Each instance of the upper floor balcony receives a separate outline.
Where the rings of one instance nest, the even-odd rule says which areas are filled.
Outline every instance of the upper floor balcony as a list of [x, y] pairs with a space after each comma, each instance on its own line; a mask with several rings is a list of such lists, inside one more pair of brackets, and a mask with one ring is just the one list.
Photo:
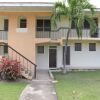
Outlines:
[[[65, 39], [67, 35], [68, 29], [69, 28], [63, 27], [59, 28], [58, 30], [44, 31], [37, 31], [36, 34], [36, 38], [41, 38], [44, 39], [42, 38], [47, 39], [48, 38], [52, 40], [63, 39]], [[100, 38], [100, 29], [98, 28], [94, 34], [90, 34], [90, 29], [83, 29], [82, 32], [83, 30], [82, 34], [83, 32], [82, 37], [84, 39], [88, 39], [93, 38], [91, 39], [96, 38], [94, 39], [99, 38]], [[69, 35], [69, 39], [78, 39], [77, 33], [75, 29], [71, 29], [71, 31]]]

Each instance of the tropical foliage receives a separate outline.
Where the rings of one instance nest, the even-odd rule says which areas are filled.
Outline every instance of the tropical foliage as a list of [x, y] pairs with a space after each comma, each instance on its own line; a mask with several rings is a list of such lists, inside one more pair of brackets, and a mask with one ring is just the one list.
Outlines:
[[[68, 19], [69, 23], [68, 21], [69, 25], [69, 29], [71, 29], [71, 23], [74, 22], [75, 24], [75, 28], [77, 32], [78, 37], [81, 37], [82, 35], [82, 30], [84, 27], [84, 21], [86, 20], [90, 25], [90, 34], [93, 34], [96, 30], [96, 25], [93, 19], [94, 15], [93, 17], [94, 11], [94, 6], [91, 4], [90, 4], [88, 0], [65, 0], [67, 1], [63, 0], [62, 1], [62, 2], [60, 1], [56, 2], [54, 6], [53, 14], [51, 18], [53, 23], [57, 26], [56, 22], [57, 23], [59, 20], [60, 22], [61, 16], [64, 16]], [[89, 11], [89, 13], [88, 15], [86, 11]]]
[[[82, 31], [84, 27], [84, 22], [85, 20], [89, 23], [90, 27], [90, 34], [91, 34], [95, 33], [96, 29], [96, 24], [94, 20], [93, 19], [94, 15], [93, 17], [94, 13], [94, 6], [88, 2], [90, 1], [88, 0], [61, 0], [63, 1], [59, 1], [55, 3], [53, 13], [51, 17], [51, 22], [56, 26], [57, 26], [57, 22], [60, 21], [62, 16], [66, 17], [66, 20], [67, 18], [69, 22], [67, 23], [67, 20], [66, 23], [68, 24], [69, 24], [67, 33], [65, 45], [64, 58], [64, 64], [63, 68], [65, 69], [66, 61], [66, 56], [68, 41], [69, 36], [71, 29], [71, 25], [73, 21], [75, 26], [75, 27], [78, 38], [80, 38], [80, 37], [82, 38], [83, 31]], [[87, 13], [88, 11], [88, 15]]]

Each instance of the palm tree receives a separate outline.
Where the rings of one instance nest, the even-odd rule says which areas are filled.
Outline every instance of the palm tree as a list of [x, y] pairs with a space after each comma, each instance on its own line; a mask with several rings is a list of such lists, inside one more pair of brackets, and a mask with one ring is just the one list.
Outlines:
[[[93, 21], [94, 10], [94, 6], [91, 4], [90, 4], [88, 0], [63, 0], [61, 1], [63, 2], [59, 1], [54, 4], [54, 8], [53, 13], [51, 17], [51, 22], [56, 26], [57, 26], [57, 22], [60, 21], [62, 15], [63, 16], [64, 16], [69, 19], [67, 20], [69, 21], [68, 23], [69, 25], [67, 33], [65, 45], [64, 56], [63, 72], [66, 73], [66, 68], [65, 70], [66, 62], [66, 55], [68, 43], [69, 35], [71, 31], [71, 25], [73, 21], [75, 25], [75, 29], [78, 37], [79, 38], [81, 37], [82, 39], [82, 34], [85, 34], [81, 32], [83, 31], [82, 30], [84, 26], [84, 22], [85, 20], [89, 23], [90, 27], [90, 34], [91, 34], [95, 33], [96, 29], [96, 24], [94, 20]], [[85, 10], [89, 11], [89, 14], [87, 14]]]

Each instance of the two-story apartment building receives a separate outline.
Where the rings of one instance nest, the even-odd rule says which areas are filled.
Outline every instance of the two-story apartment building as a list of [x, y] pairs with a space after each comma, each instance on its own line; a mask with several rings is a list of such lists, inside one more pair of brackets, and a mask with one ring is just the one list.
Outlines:
[[[33, 61], [36, 64], [38, 69], [58, 68], [63, 66], [64, 46], [64, 44], [66, 37], [68, 29], [68, 21], [63, 16], [61, 22], [58, 22], [57, 28], [54, 28], [50, 21], [50, 16], [51, 18], [53, 5], [52, 3], [44, 3], [38, 2], [34, 3], [30, 2], [24, 3], [26, 2], [18, 2], [12, 3], [10, 2], [6, 3], [2, 2], [1, 4], [0, 2], [0, 43], [6, 43], [9, 45], [9, 49], [7, 46], [1, 45], [0, 48], [0, 55], [10, 55], [7, 57], [12, 58], [19, 59], [24, 68], [21, 69], [25, 70], [30, 69], [30, 71], [33, 71], [31, 65]], [[100, 53], [100, 29], [99, 31], [100, 23], [100, 18], [99, 9], [96, 9], [96, 13], [94, 19], [98, 27], [96, 32], [92, 35], [89, 34], [89, 26], [88, 22], [84, 21], [84, 26], [82, 39], [78, 39], [74, 27], [73, 23], [72, 25], [72, 29], [69, 38], [69, 46], [67, 52], [67, 57], [66, 66], [67, 64], [70, 69], [100, 69], [100, 59], [99, 61]], [[86, 11], [88, 12], [87, 14], [90, 12]]]

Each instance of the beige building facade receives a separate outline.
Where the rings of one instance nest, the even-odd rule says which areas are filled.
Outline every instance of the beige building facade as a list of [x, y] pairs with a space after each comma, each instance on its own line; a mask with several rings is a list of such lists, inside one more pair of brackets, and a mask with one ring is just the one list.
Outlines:
[[[33, 62], [37, 65], [37, 69], [54, 69], [58, 68], [63, 67], [63, 60], [64, 44], [68, 29], [68, 20], [63, 17], [62, 18], [61, 22], [58, 23], [58, 28], [57, 26], [56, 30], [50, 21], [50, 18], [52, 14], [53, 9], [53, 4], [51, 3], [42, 3], [36, 2], [38, 3], [34, 3], [28, 2], [30, 3], [19, 2], [21, 3], [18, 2], [14, 3], [0, 3], [0, 40], [1, 44], [2, 42], [6, 43], [23, 56], [32, 62]], [[99, 56], [100, 58], [100, 28], [99, 30], [100, 24], [100, 16], [99, 11], [96, 13], [94, 18], [97, 24], [98, 28], [96, 33], [92, 36], [89, 33], [89, 29], [88, 25], [84, 24], [86, 25], [84, 29], [83, 30], [84, 35], [83, 33], [82, 39], [78, 39], [77, 36], [76, 32], [74, 28], [72, 28], [69, 38], [69, 43], [67, 59], [66, 63], [66, 67], [68, 67], [71, 69], [100, 69]], [[5, 47], [1, 47], [0, 49], [1, 55], [5, 54]], [[14, 57], [18, 56], [13, 53]], [[8, 55], [10, 53], [9, 49], [8, 51]], [[29, 65], [26, 61], [27, 64], [24, 65]], [[20, 60], [24, 62], [22, 59]]]

